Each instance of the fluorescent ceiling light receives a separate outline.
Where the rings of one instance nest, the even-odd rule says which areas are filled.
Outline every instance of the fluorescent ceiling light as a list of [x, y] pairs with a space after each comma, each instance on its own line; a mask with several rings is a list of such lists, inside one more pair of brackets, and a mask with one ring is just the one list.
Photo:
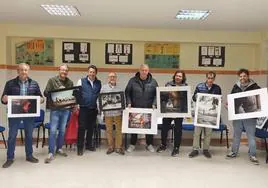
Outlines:
[[80, 16], [80, 14], [78, 10], [75, 6], [67, 5], [54, 5], [44, 4], [40, 6], [47, 11], [50, 15], [63, 16]]
[[209, 15], [210, 11], [206, 10], [207, 11], [199, 10], [181, 10], [177, 13], [176, 18], [176, 19], [183, 20], [203, 20]]

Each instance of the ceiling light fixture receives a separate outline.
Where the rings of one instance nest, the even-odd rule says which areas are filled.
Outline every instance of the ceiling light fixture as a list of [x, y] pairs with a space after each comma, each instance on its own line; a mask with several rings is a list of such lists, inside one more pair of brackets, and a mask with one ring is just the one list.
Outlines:
[[78, 10], [75, 6], [67, 5], [56, 5], [42, 4], [41, 7], [51, 15], [62, 16], [80, 16], [80, 14]]
[[181, 10], [177, 13], [176, 18], [176, 19], [183, 20], [204, 20], [210, 13], [210, 11], [208, 10]]

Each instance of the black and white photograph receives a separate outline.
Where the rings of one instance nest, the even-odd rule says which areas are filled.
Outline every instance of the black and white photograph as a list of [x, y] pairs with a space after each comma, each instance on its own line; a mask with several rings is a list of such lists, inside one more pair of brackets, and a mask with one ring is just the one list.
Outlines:
[[218, 129], [220, 124], [221, 104], [221, 100], [222, 96], [221, 95], [207, 94], [201, 93], [197, 93], [196, 107], [195, 111], [194, 120], [194, 125], [196, 126], [212, 128]]
[[256, 128], [261, 129], [265, 128], [263, 127], [267, 128], [268, 121], [267, 123], [268, 117], [259, 117], [261, 118], [257, 118], [256, 121]]
[[268, 101], [267, 88], [263, 88], [261, 89], [253, 90], [244, 92], [231, 94], [227, 95], [228, 103], [228, 119], [231, 120], [243, 119], [254, 118], [264, 117], [268, 116]]
[[155, 110], [151, 109], [143, 108], [128, 108], [123, 111], [123, 119], [122, 132], [125, 133], [145, 134], [157, 134], [157, 121], [156, 114]]
[[182, 86], [180, 87], [157, 87], [157, 107], [158, 115], [162, 117], [191, 117], [191, 104], [190, 87], [188, 86]]
[[36, 117], [40, 115], [40, 96], [8, 96], [8, 117]]
[[124, 109], [125, 107], [125, 101], [124, 92], [111, 92], [107, 93], [100, 93], [99, 100], [99, 107], [101, 111], [119, 110]]
[[74, 87], [70, 88], [65, 88], [52, 91], [49, 92], [49, 96], [47, 99], [47, 108], [52, 109], [69, 108], [70, 108], [77, 104], [77, 99], [76, 101], [75, 93], [79, 91], [79, 87]]

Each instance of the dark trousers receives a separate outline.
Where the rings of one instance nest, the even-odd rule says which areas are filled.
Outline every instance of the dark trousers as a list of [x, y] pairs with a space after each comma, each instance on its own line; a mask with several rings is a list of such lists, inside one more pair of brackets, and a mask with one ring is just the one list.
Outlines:
[[163, 118], [162, 128], [161, 133], [161, 139], [162, 145], [166, 146], [167, 144], [167, 139], [168, 131], [172, 128], [171, 123], [173, 119], [175, 123], [174, 128], [174, 149], [175, 147], [179, 148], [181, 143], [182, 133], [182, 124], [183, 118]]
[[[153, 145], [153, 135], [146, 135], [146, 144], [149, 145]], [[136, 145], [137, 140], [137, 136], [139, 135], [136, 134], [131, 134], [131, 145]]]
[[[92, 143], [92, 139], [94, 127], [96, 127], [96, 119], [98, 111], [96, 109], [80, 108], [78, 119], [79, 126], [78, 128], [78, 132], [77, 145], [78, 149], [82, 150], [84, 148], [85, 132], [86, 134], [86, 147], [89, 147], [93, 146]], [[86, 132], [87, 130], [87, 134]]]

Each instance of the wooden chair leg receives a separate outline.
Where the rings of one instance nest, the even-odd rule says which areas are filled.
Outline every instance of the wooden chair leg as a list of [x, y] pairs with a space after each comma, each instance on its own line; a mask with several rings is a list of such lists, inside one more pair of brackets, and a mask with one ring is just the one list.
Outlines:
[[38, 128], [37, 139], [36, 148], [38, 148], [39, 143], [39, 139], [40, 129], [40, 125]]
[[5, 138], [3, 132], [1, 132], [3, 141], [6, 149], [7, 149], [7, 146]]
[[45, 127], [43, 125], [43, 134], [42, 147], [43, 148], [45, 144]]
[[220, 144], [222, 144], [223, 134], [223, 130], [219, 131], [221, 132], [220, 137]]
[[23, 136], [23, 132], [21, 128], [20, 130], [21, 138], [21, 142], [23, 145], [24, 141]]
[[228, 137], [229, 131], [227, 127], [226, 129], [226, 137], [227, 149], [229, 149], [229, 141]]

